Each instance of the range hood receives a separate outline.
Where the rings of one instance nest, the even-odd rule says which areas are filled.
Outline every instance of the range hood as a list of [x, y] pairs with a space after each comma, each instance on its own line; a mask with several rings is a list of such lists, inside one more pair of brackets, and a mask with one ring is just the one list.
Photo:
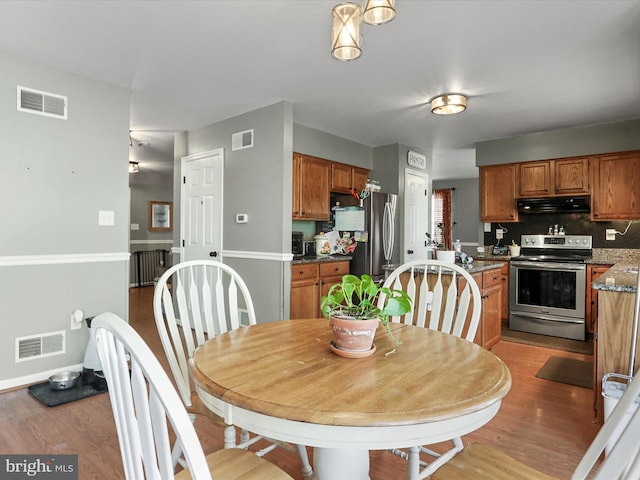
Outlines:
[[571, 196], [569, 197], [528, 198], [522, 198], [517, 200], [517, 208], [519, 213], [559, 213], [582, 212], [590, 212], [590, 196]]

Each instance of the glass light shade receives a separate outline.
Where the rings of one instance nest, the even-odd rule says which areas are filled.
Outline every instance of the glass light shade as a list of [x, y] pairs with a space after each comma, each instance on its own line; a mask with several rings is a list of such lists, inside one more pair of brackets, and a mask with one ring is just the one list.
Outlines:
[[363, 21], [368, 24], [373, 25], [380, 25], [389, 22], [394, 19], [396, 15], [395, 4], [395, 0], [367, 0], [365, 4], [363, 15]]
[[454, 94], [448, 94], [439, 96], [431, 100], [431, 112], [440, 115], [447, 115], [459, 113], [465, 110], [467, 106], [467, 99], [464, 95]]
[[130, 160], [128, 169], [129, 173], [135, 173], [139, 172], [139, 164], [140, 163], [131, 161]]
[[360, 41], [360, 26], [362, 14], [362, 7], [354, 3], [343, 3], [335, 6], [332, 11], [332, 46], [331, 53], [334, 58], [344, 61], [353, 60], [361, 56]]

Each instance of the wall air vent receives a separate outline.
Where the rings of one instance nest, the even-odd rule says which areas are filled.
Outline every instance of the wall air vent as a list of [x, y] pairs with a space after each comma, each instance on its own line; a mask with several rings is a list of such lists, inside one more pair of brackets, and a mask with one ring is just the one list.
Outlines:
[[253, 147], [253, 141], [254, 133], [253, 129], [248, 130], [232, 134], [232, 151]]
[[65, 353], [65, 331], [59, 331], [57, 332], [52, 332], [39, 335], [16, 338], [15, 342], [16, 358], [16, 362], [18, 362], [51, 356]]
[[23, 112], [37, 114], [62, 119], [67, 119], [67, 97], [49, 93], [24, 87], [18, 85], [17, 90], [17, 110]]

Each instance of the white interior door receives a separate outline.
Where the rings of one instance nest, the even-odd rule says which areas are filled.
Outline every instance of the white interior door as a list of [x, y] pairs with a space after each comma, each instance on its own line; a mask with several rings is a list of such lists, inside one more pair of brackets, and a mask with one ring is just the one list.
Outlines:
[[221, 261], [222, 239], [223, 183], [224, 149], [220, 148], [215, 150], [187, 156], [182, 158], [181, 167], [183, 179], [181, 190], [181, 234], [182, 244], [181, 261], [201, 259], [212, 259]]
[[404, 207], [404, 238], [403, 253], [401, 256], [403, 262], [423, 258], [429, 258], [429, 250], [426, 246], [426, 236], [428, 221], [429, 203], [428, 178], [426, 173], [406, 169], [405, 174]]

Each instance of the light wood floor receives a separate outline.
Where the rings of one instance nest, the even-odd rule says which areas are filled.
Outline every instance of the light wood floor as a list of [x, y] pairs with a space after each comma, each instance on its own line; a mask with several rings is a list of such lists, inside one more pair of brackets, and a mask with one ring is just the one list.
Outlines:
[[[551, 355], [591, 360], [591, 356], [502, 341], [493, 347], [493, 352], [505, 361], [512, 373], [513, 385], [498, 414], [489, 424], [464, 438], [465, 442], [482, 442], [495, 446], [531, 466], [561, 479], [568, 478], [598, 430], [592, 419], [592, 390], [535, 378], [535, 374]], [[0, 393], [0, 454], [79, 454], [79, 479], [111, 480], [123, 477], [120, 454], [108, 394], [104, 394], [65, 405], [49, 408], [44, 406], [32, 397], [25, 388]], [[152, 287], [131, 289], [130, 300], [131, 323], [147, 341], [164, 364], [164, 357], [155, 328], [151, 305]], [[392, 480], [404, 478], [405, 465], [402, 460], [386, 452], [371, 452], [371, 480]], [[206, 452], [222, 448], [222, 431], [199, 418], [195, 426]], [[266, 457], [291, 474], [297, 480], [302, 479], [297, 456], [278, 449]]]

